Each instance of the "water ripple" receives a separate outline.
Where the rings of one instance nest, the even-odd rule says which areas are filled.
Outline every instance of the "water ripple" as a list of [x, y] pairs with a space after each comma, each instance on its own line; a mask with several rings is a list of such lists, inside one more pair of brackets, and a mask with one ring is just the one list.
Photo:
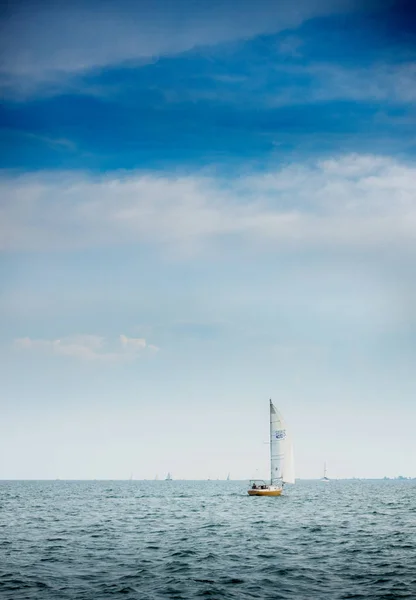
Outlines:
[[324, 486], [319, 482], [300, 482], [280, 498], [248, 498], [244, 482], [60, 482], [0, 482], [0, 597], [4, 600], [97, 600], [115, 597], [144, 600], [211, 598], [217, 600], [309, 600], [386, 599], [416, 598], [416, 521], [416, 482], [334, 481]]

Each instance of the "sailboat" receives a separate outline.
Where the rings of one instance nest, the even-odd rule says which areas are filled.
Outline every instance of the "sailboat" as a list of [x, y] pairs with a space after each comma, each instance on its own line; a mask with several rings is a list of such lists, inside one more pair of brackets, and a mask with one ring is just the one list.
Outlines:
[[226, 480], [229, 481], [230, 481], [230, 473], [228, 473]]
[[321, 479], [321, 481], [325, 482], [329, 482], [331, 480], [327, 477], [327, 473], [326, 462], [324, 464], [324, 475]]
[[165, 480], [168, 481], [172, 481], [172, 477], [169, 471]]
[[281, 496], [285, 482], [295, 484], [293, 453], [292, 441], [286, 428], [283, 418], [270, 399], [270, 485], [262, 480], [254, 480], [250, 481], [251, 488], [247, 491], [250, 496]]

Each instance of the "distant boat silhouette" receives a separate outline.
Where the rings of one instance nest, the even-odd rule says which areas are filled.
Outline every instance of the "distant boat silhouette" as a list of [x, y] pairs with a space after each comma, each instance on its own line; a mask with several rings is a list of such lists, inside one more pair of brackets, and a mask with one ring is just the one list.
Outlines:
[[229, 481], [230, 481], [230, 473], [228, 473], [226, 480]]
[[170, 472], [169, 471], [165, 480], [168, 481], [172, 481], [172, 477]]
[[327, 473], [326, 462], [324, 464], [324, 474], [322, 478], [321, 479], [322, 482], [328, 482], [331, 480], [327, 477]]

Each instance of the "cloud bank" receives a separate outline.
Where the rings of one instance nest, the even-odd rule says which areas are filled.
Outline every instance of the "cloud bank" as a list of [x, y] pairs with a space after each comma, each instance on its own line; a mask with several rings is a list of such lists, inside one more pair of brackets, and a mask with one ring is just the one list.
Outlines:
[[2, 251], [73, 250], [87, 248], [143, 244], [181, 250], [213, 245], [225, 240], [233, 240], [259, 247], [300, 249], [321, 248], [371, 249], [392, 246], [408, 250], [416, 248], [416, 167], [388, 157], [355, 154], [322, 161], [290, 164], [268, 172], [254, 173], [228, 179], [205, 174], [174, 176], [137, 173], [119, 174], [95, 177], [79, 173], [4, 175], [0, 182], [0, 194], [3, 199], [0, 209], [0, 247]]
[[14, 344], [15, 349], [22, 351], [28, 351], [36, 353], [44, 353], [57, 356], [73, 358], [88, 362], [94, 361], [110, 363], [115, 362], [130, 362], [142, 356], [144, 352], [151, 353], [158, 352], [158, 347], [151, 344], [148, 344], [144, 338], [130, 338], [122, 334], [115, 342], [108, 341], [103, 337], [95, 335], [74, 335], [55, 340], [37, 339], [33, 339], [28, 337], [15, 339]]
[[1, 28], [0, 71], [5, 76], [23, 76], [33, 79], [47, 78], [58, 73], [80, 72], [90, 69], [131, 61], [147, 60], [155, 57], [183, 52], [197, 46], [215, 44], [298, 26], [304, 21], [313, 17], [340, 12], [359, 6], [355, 0], [299, 0], [295, 4], [290, 0], [275, 2], [260, 0], [255, 3], [245, 0], [201, 0], [194, 2], [187, 0], [143, 0], [134, 3], [126, 0], [115, 3], [110, 1], [58, 3], [51, 1], [31, 2], [20, 0], [9, 4], [4, 12]]

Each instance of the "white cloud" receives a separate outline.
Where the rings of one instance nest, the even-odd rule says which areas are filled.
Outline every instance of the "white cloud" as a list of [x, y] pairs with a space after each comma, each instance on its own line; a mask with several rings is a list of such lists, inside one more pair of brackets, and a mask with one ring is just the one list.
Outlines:
[[140, 357], [146, 350], [153, 354], [160, 349], [155, 346], [147, 344], [145, 339], [141, 338], [129, 338], [124, 335], [120, 335], [118, 341], [114, 343], [109, 342], [105, 338], [94, 335], [76, 335], [54, 340], [36, 339], [32, 339], [28, 337], [16, 339], [13, 346], [18, 350], [45, 353], [74, 358], [85, 361], [115, 362], [130, 361]]
[[78, 173], [44, 175], [4, 176], [0, 181], [0, 247], [3, 251], [73, 249], [131, 244], [157, 245], [170, 251], [193, 250], [229, 239], [267, 247], [300, 249], [315, 248], [378, 248], [388, 245], [392, 247], [410, 249], [416, 247], [416, 167], [391, 158], [368, 155], [350, 155], [314, 163], [290, 164], [266, 173], [245, 175], [227, 180], [202, 175], [184, 176], [139, 174], [93, 177]]
[[134, 3], [125, 0], [121, 0], [116, 4], [102, 0], [99, 4], [92, 2], [27, 4], [26, 10], [20, 1], [15, 8], [10, 5], [2, 33], [0, 69], [6, 86], [22, 85], [22, 77], [25, 81], [56, 79], [59, 74], [83, 71], [129, 61], [148, 60], [154, 57], [182, 52], [197, 46], [214, 44], [298, 26], [305, 20], [316, 16], [345, 11], [360, 5], [354, 0], [339, 0], [336, 4], [331, 0], [281, 0], [277, 3], [263, 0], [253, 3], [246, 0], [225, 0], [221, 2], [177, 0], [173, 3], [166, 0], [144, 0]]
[[[412, 59], [399, 62], [374, 62], [365, 66], [357, 64], [349, 67], [328, 62], [310, 62], [306, 64], [294, 61], [277, 61], [269, 68], [276, 73], [268, 83], [268, 90], [264, 90], [264, 81], [257, 71], [260, 67], [254, 66], [249, 75], [245, 76], [250, 82], [248, 101], [252, 102], [254, 93], [257, 104], [270, 108], [286, 106], [315, 104], [323, 102], [342, 100], [364, 102], [381, 103], [386, 102], [390, 104], [411, 105], [416, 101], [416, 62]], [[244, 95], [244, 88], [239, 86], [234, 90], [201, 89], [182, 92], [194, 100], [210, 97], [232, 104], [240, 104]], [[295, 58], [301, 54], [302, 41], [294, 36], [288, 36], [279, 43], [278, 48], [281, 54], [290, 54]], [[382, 120], [384, 106], [380, 106], [380, 115], [375, 117]], [[282, 88], [282, 76], [286, 83]]]
[[371, 100], [375, 102], [386, 100], [399, 103], [413, 103], [416, 99], [416, 62], [412, 61], [396, 64], [373, 64], [367, 67], [346, 68], [339, 65], [323, 64], [317, 64], [300, 68], [314, 78], [314, 87], [311, 91], [310, 101], [348, 99], [361, 101], [366, 100]]
[[128, 338], [128, 337], [124, 335], [120, 335], [120, 339], [121, 345], [125, 348], [130, 349], [134, 351], [141, 350], [145, 348], [146, 348], [146, 340], [143, 338]]

